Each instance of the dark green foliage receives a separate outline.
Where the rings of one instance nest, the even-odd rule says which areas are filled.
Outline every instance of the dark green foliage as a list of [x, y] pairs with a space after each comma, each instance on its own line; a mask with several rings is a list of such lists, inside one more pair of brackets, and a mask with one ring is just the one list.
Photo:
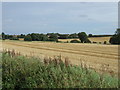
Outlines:
[[102, 42], [99, 42], [99, 44], [102, 44]]
[[120, 44], [120, 35], [114, 35], [110, 38], [109, 42], [112, 44]]
[[32, 39], [30, 35], [26, 35], [24, 38], [24, 41], [32, 41]]
[[49, 41], [56, 41], [57, 43], [58, 39], [58, 36], [55, 34], [51, 34], [49, 37]]
[[11, 40], [18, 40], [20, 39], [16, 37], [12, 37], [12, 38], [9, 39]]
[[45, 35], [49, 36], [54, 34], [55, 35], [59, 36], [61, 34], [57, 33], [48, 33]]
[[[14, 35], [5, 35], [5, 39], [11, 39], [15, 37]], [[17, 37], [16, 36], [16, 38], [17, 38]]]
[[59, 39], [68, 39], [68, 34], [60, 34], [59, 37]]
[[88, 38], [86, 33], [85, 32], [82, 32], [78, 33], [78, 36], [82, 43], [85, 43], [83, 42], [87, 41]]
[[34, 41], [48, 41], [48, 37], [46, 35], [37, 33], [31, 33], [33, 34], [29, 34], [31, 37], [33, 42]]
[[107, 41], [104, 41], [104, 44], [107, 44]]
[[[59, 58], [51, 61], [49, 60], [45, 60], [50, 62], [47, 63], [47, 62], [42, 63], [40, 59], [32, 58], [28, 58], [21, 56], [15, 56], [11, 57], [10, 54], [6, 53], [3, 53], [2, 58], [2, 85], [3, 89], [8, 88], [8, 89], [12, 88], [12, 90], [14, 90], [14, 88], [118, 88], [118, 79], [109, 75], [101, 75], [92, 70], [86, 69], [79, 66], [71, 66], [63, 63], [63, 61]], [[59, 62], [59, 63], [56, 62], [60, 61]]]
[[48, 36], [44, 35], [42, 35], [42, 41], [48, 41], [49, 40]]
[[26, 36], [23, 34], [19, 35], [16, 37], [20, 38], [24, 38]]
[[78, 34], [76, 33], [72, 33], [74, 34], [71, 34], [67, 37], [70, 38], [78, 38]]
[[96, 42], [92, 41], [94, 42], [92, 43], [98, 43]]
[[8, 35], [3, 32], [2, 33], [2, 38], [3, 40], [7, 39], [14, 40], [19, 40], [19, 38], [14, 35]]
[[70, 43], [80, 43], [80, 41], [76, 40], [71, 40]]
[[88, 37], [92, 37], [94, 35], [90, 34], [89, 33]]
[[2, 32], [2, 39], [5, 40], [5, 34], [6, 33]]
[[118, 28], [114, 35], [110, 38], [109, 42], [112, 44], [120, 44], [120, 29]]
[[89, 33], [89, 37], [108, 37], [113, 36], [111, 35], [93, 35], [91, 36]]
[[34, 33], [30, 34], [30, 35], [32, 39], [32, 41], [41, 41], [42, 39], [41, 35], [37, 33]]

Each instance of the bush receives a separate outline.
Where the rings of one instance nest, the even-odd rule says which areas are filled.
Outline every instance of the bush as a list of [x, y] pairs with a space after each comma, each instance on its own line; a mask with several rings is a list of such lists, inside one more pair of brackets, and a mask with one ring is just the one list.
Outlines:
[[102, 44], [102, 42], [99, 42], [99, 44]]
[[76, 40], [71, 40], [70, 43], [80, 43], [80, 41]]
[[107, 41], [104, 41], [104, 44], [107, 44]]
[[96, 42], [92, 41], [94, 42], [92, 43], [98, 43]]
[[87, 36], [91, 37], [94, 35], [90, 34]]
[[118, 28], [114, 35], [110, 38], [109, 42], [112, 44], [120, 44], [120, 28]]
[[12, 58], [10, 53], [3, 53], [2, 56], [2, 86], [3, 90], [9, 89], [11, 88], [15, 89], [13, 88], [118, 88], [118, 79], [109, 75], [101, 75], [96, 72], [92, 70], [86, 69], [88, 68], [83, 68], [79, 66], [72, 66], [67, 63], [67, 60], [66, 63], [63, 62], [60, 57], [59, 57], [55, 59], [44, 59], [44, 63], [40, 62], [42, 60], [35, 58], [28, 58], [21, 56], [13, 56], [12, 54]]
[[28, 35], [24, 37], [24, 41], [32, 41], [32, 39], [30, 35]]

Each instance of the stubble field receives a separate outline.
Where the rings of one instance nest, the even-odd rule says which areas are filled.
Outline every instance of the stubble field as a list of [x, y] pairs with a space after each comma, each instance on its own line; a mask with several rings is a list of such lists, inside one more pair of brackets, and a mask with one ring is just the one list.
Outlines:
[[91, 44], [73, 43], [64, 43], [46, 42], [36, 42], [38, 41], [31, 42], [17, 41], [13, 41], [5, 40], [7, 41], [2, 41], [2, 45], [3, 49], [7, 49], [11, 50], [13, 49], [18, 52], [19, 52], [23, 55], [32, 56], [43, 58], [47, 57], [62, 56], [60, 57], [68, 59], [71, 64], [77, 65], [81, 65], [81, 61], [84, 65], [85, 63], [87, 67], [94, 69], [99, 72], [110, 73], [112, 75], [117, 75], [118, 73], [118, 45], [109, 45], [95, 44]]
[[[100, 43], [98, 42], [104, 43], [105, 40], [108, 44], [111, 37], [89, 37], [88, 39], [93, 42], [97, 42]], [[80, 40], [78, 39], [59, 39], [59, 41], [66, 42], [68, 41], [69, 42], [72, 40]], [[22, 40], [22, 39], [21, 38], [21, 40]]]

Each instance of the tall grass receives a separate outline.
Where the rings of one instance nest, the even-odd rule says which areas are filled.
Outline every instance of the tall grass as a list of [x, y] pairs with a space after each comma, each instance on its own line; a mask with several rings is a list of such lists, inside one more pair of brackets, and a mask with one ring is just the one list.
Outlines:
[[3, 89], [8, 88], [117, 88], [118, 86], [118, 79], [109, 75], [101, 75], [96, 72], [92, 70], [86, 69], [88, 68], [83, 68], [79, 66], [74, 66], [69, 64], [67, 60], [66, 59], [64, 63], [61, 59], [61, 57], [53, 58], [45, 58], [43, 61], [45, 62], [41, 62], [41, 60], [37, 58], [30, 58], [16, 54], [9, 52], [3, 52], [2, 55], [2, 64], [3, 62], [2, 69], [2, 76], [3, 84], [2, 82]]

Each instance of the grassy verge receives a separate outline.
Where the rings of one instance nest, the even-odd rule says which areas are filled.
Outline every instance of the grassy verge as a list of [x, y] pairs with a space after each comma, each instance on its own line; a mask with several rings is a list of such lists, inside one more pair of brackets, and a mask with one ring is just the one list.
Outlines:
[[82, 68], [78, 66], [72, 66], [66, 62], [64, 64], [60, 57], [52, 59], [44, 59], [44, 62], [39, 62], [42, 60], [35, 58], [28, 58], [23, 56], [17, 55], [12, 54], [7, 52], [4, 52], [2, 56], [2, 76], [3, 84], [2, 82], [3, 89], [6, 88], [117, 88], [118, 86], [118, 79], [109, 75], [101, 75], [94, 71], [86, 68]]

